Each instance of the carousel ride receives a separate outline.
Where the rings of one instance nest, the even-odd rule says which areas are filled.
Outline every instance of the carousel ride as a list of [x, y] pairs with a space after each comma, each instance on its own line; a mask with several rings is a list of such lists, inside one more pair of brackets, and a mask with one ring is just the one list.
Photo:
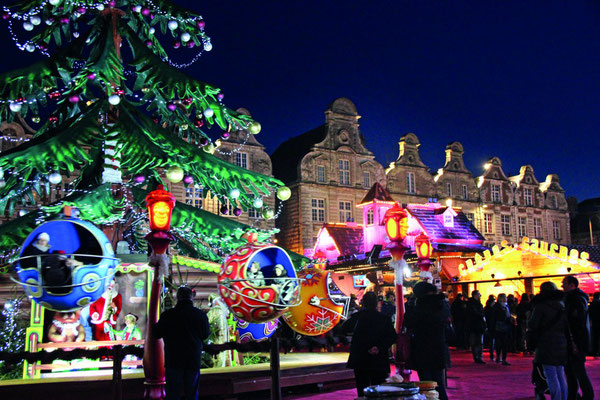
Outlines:
[[31, 232], [23, 244], [19, 256], [13, 263], [17, 278], [10, 278], [22, 286], [27, 294], [36, 302], [47, 309], [64, 312], [78, 310], [98, 300], [108, 287], [108, 283], [112, 280], [119, 261], [115, 256], [111, 243], [103, 232], [91, 223], [74, 218], [66, 218], [45, 222]]

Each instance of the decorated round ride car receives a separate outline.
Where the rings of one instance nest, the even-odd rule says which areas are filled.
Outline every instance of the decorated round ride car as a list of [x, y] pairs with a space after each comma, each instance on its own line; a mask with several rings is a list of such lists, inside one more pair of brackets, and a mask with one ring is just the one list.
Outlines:
[[241, 320], [237, 319], [237, 337], [239, 342], [244, 343], [250, 341], [262, 341], [267, 339], [272, 336], [272, 335], [278, 327], [279, 321], [278, 319], [272, 320], [265, 323], [259, 324], [251, 323]]
[[263, 323], [278, 318], [288, 307], [292, 307], [298, 304], [300, 288], [294, 267], [288, 254], [281, 248], [270, 244], [258, 243], [249, 243], [227, 257], [221, 267], [218, 277], [219, 292], [224, 302], [236, 318], [253, 323]]
[[15, 270], [18, 277], [16, 281], [22, 285], [27, 295], [43, 307], [57, 311], [74, 311], [94, 302], [103, 294], [114, 275], [115, 269], [119, 262], [115, 257], [111, 243], [103, 232], [91, 223], [74, 218], [48, 221], [33, 230], [22, 245], [20, 256], [14, 263]]
[[343, 300], [344, 296], [334, 296], [334, 293], [341, 293], [331, 278], [330, 272], [321, 270], [316, 268], [306, 268], [298, 272], [298, 278], [300, 278], [301, 290], [300, 289], [301, 304], [286, 311], [283, 315], [284, 321], [295, 331], [303, 335], [314, 336], [320, 335], [329, 331], [338, 323], [343, 316], [344, 307]]

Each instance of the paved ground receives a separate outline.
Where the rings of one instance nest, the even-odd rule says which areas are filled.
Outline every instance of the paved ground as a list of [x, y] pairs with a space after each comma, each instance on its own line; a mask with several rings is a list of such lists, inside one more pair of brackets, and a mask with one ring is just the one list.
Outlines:
[[[530, 382], [532, 357], [513, 354], [509, 354], [508, 361], [513, 365], [507, 366], [489, 362], [485, 365], [473, 364], [470, 353], [464, 351], [452, 351], [452, 368], [448, 370], [448, 393], [450, 399], [502, 400], [506, 399], [519, 400], [534, 399], [533, 392], [533, 387]], [[299, 400], [303, 399], [320, 400], [352, 400], [356, 398], [356, 391], [354, 388], [321, 393], [287, 395], [283, 398], [287, 400]], [[595, 397], [600, 398], [600, 359], [589, 358], [586, 364], [588, 374], [597, 393]], [[417, 380], [416, 373], [412, 379]]]

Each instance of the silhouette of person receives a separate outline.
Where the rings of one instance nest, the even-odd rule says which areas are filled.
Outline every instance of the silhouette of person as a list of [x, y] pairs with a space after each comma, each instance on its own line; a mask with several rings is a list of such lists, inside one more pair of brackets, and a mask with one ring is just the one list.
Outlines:
[[186, 400], [196, 400], [198, 392], [203, 341], [207, 339], [210, 333], [210, 328], [208, 318], [205, 312], [193, 306], [193, 292], [189, 287], [183, 286], [177, 290], [177, 306], [164, 312], [154, 327], [157, 338], [163, 338], [165, 346], [165, 372], [166, 384], [165, 388], [167, 400], [179, 400], [182, 386]]

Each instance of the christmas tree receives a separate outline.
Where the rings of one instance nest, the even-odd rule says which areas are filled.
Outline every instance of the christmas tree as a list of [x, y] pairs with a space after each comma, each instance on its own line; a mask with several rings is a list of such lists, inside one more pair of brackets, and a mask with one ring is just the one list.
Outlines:
[[[24, 0], [2, 8], [2, 15], [17, 46], [23, 51], [43, 53], [47, 58], [25, 68], [0, 75], [0, 121], [12, 121], [18, 115], [41, 125], [32, 139], [0, 155], [0, 211], [11, 216], [17, 206], [40, 203], [63, 178], [74, 179], [66, 197], [0, 225], [0, 252], [5, 256], [13, 254], [36, 224], [57, 216], [65, 206], [78, 207], [81, 218], [102, 225], [117, 225], [126, 235], [132, 247], [143, 251], [142, 228], [146, 219], [144, 196], [162, 182], [164, 173], [170, 181], [198, 185], [220, 200], [225, 212], [230, 205], [236, 215], [252, 207], [260, 210], [263, 216], [272, 217], [273, 211], [265, 208], [262, 198], [276, 192], [281, 200], [288, 199], [289, 191], [280, 181], [228, 163], [213, 155], [221, 140], [226, 140], [232, 130], [259, 133], [260, 124], [225, 107], [222, 93], [218, 88], [185, 75], [160, 43], [162, 39], [172, 40], [171, 47], [195, 53], [191, 63], [213, 48], [202, 18], [168, 0]], [[179, 253], [218, 262], [224, 254], [246, 242], [240, 237], [250, 227], [178, 202], [174, 210], [171, 224]], [[275, 232], [260, 232], [259, 239], [265, 240]]]

